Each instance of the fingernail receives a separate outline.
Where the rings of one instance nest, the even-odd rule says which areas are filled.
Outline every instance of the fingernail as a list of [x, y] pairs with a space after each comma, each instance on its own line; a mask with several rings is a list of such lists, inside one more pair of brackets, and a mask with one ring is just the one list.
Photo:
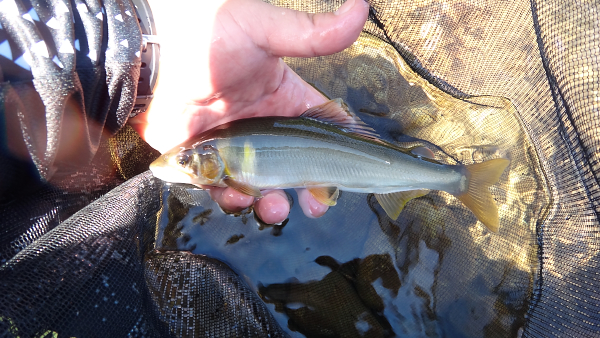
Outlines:
[[341, 15], [347, 12], [353, 7], [355, 0], [348, 0], [333, 13], [336, 15]]

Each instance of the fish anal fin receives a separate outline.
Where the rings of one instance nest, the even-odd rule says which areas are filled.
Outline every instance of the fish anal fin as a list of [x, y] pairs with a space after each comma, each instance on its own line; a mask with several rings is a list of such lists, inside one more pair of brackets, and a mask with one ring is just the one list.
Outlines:
[[380, 136], [375, 130], [366, 124], [357, 116], [348, 109], [340, 98], [338, 98], [326, 102], [320, 105], [312, 107], [305, 111], [300, 117], [313, 119], [334, 125], [349, 133], [366, 138], [378, 141], [380, 141]]
[[307, 187], [307, 189], [313, 197], [317, 201], [322, 204], [330, 206], [335, 206], [337, 202], [337, 199], [339, 195], [339, 189], [336, 187]]
[[391, 219], [396, 220], [399, 216], [401, 212], [404, 208], [407, 202], [412, 199], [420, 197], [426, 195], [430, 190], [422, 189], [424, 190], [417, 190], [403, 191], [385, 194], [375, 194], [375, 197], [386, 213]]
[[498, 232], [499, 228], [499, 219], [498, 210], [490, 191], [489, 188], [496, 183], [510, 162], [508, 159], [500, 158], [466, 166], [468, 181], [468, 186], [465, 192], [456, 196], [491, 232]]
[[259, 198], [263, 197], [259, 189], [255, 187], [242, 182], [236, 181], [233, 179], [229, 177], [223, 179], [223, 181], [227, 186], [232, 188], [235, 190], [244, 194]]

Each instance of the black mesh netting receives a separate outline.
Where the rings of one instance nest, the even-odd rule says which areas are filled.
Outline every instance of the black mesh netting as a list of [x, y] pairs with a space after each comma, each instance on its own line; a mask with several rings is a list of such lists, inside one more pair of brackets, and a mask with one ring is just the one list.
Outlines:
[[[371, 16], [357, 42], [345, 51], [328, 57], [285, 60], [296, 72], [328, 96], [341, 98], [385, 139], [405, 146], [428, 145], [442, 162], [469, 164], [503, 156], [511, 159], [511, 165], [492, 189], [501, 217], [499, 234], [489, 233], [461, 203], [447, 193], [435, 192], [409, 202], [398, 221], [389, 220], [372, 195], [343, 192], [336, 206], [320, 219], [306, 219], [295, 202], [288, 220], [279, 225], [263, 225], [250, 210], [234, 215], [224, 214], [204, 192], [184, 186], [166, 185], [145, 170], [157, 155], [127, 126], [112, 137], [102, 136], [93, 163], [57, 173], [50, 185], [28, 185], [20, 192], [10, 185], [32, 168], [15, 161], [2, 174], [0, 188], [13, 194], [0, 205], [0, 332], [6, 337], [235, 336], [383, 337], [394, 336], [537, 336], [598, 336], [600, 301], [598, 294], [599, 194], [600, 27], [598, 2], [532, 1], [371, 1]], [[313, 12], [332, 11], [340, 5], [340, 1], [273, 1], [277, 5]], [[1, 95], [7, 112], [11, 103], [11, 86], [4, 86]], [[136, 76], [128, 67], [116, 73], [127, 80]]]

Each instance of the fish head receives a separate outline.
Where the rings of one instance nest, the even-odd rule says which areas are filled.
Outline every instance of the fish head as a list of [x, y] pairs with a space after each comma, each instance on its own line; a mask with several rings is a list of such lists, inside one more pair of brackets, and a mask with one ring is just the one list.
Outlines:
[[225, 166], [216, 148], [209, 144], [199, 144], [191, 148], [179, 147], [165, 153], [157, 159], [150, 165], [150, 169], [155, 177], [168, 182], [175, 183], [185, 183], [197, 185], [216, 185], [223, 177]]

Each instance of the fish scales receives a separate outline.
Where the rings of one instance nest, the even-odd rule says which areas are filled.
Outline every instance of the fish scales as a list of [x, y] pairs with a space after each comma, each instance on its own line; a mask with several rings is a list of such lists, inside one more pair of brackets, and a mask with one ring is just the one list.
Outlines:
[[[397, 191], [419, 189], [430, 189], [458, 191], [462, 175], [460, 167], [434, 163], [411, 155], [399, 152], [397, 148], [365, 139], [350, 139], [345, 135], [339, 135], [327, 125], [316, 126], [309, 131], [292, 128], [265, 118], [262, 128], [254, 125], [253, 134], [246, 134], [247, 126], [238, 129], [232, 124], [224, 133], [215, 135], [216, 147], [231, 175], [247, 183], [260, 188], [294, 188], [308, 186], [336, 186], [345, 191], [382, 193]], [[265, 125], [269, 125], [269, 133], [255, 135], [257, 130], [265, 130]], [[251, 148], [252, 158], [250, 167], [247, 159], [248, 147]]]

